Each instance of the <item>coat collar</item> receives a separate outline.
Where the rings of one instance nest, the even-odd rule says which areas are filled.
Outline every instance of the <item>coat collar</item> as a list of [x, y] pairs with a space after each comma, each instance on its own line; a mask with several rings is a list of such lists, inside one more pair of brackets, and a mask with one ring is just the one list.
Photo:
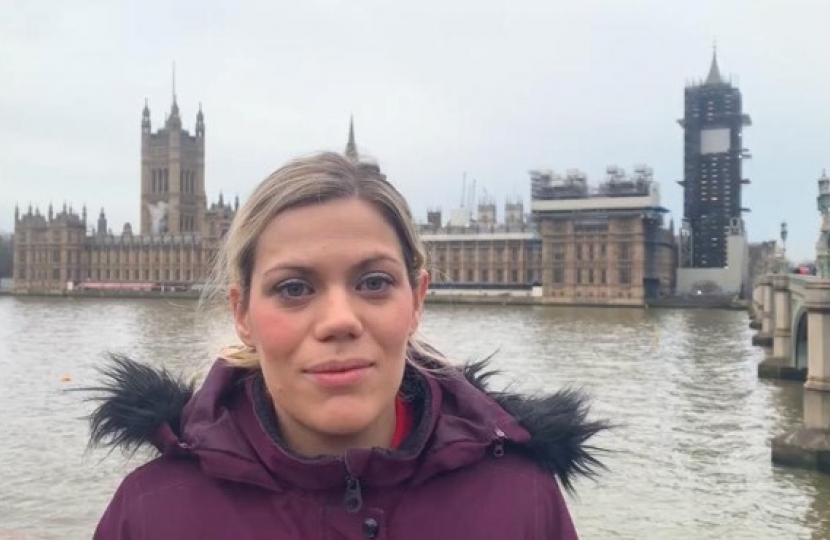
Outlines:
[[411, 367], [406, 370], [407, 387], [420, 389], [414, 397], [418, 416], [412, 435], [402, 449], [351, 449], [341, 456], [302, 457], [290, 451], [269, 433], [268, 420], [256, 411], [258, 377], [220, 361], [215, 364], [202, 389], [189, 404], [185, 413], [183, 438], [208, 474], [228, 480], [243, 481], [276, 490], [298, 487], [309, 490], [342, 489], [349, 477], [359, 479], [363, 487], [382, 487], [406, 482], [419, 483], [446, 470], [459, 468], [482, 458], [488, 448], [503, 439], [519, 444], [529, 441], [529, 434], [497, 404], [464, 380], [457, 372], [439, 373], [423, 373]]
[[518, 451], [558, 478], [567, 489], [576, 475], [591, 476], [602, 466], [587, 441], [610, 426], [604, 421], [588, 420], [588, 398], [582, 390], [566, 389], [547, 395], [531, 396], [489, 390], [486, 361], [455, 368], [425, 369], [408, 368], [405, 383], [416, 377], [423, 392], [421, 412], [412, 441], [399, 450], [350, 450], [345, 456], [307, 459], [291, 454], [268, 436], [253, 407], [252, 371], [233, 367], [223, 360], [217, 360], [199, 391], [165, 370], [152, 368], [123, 356], [112, 355], [108, 364], [101, 369], [105, 381], [99, 386], [82, 390], [94, 392], [98, 406], [91, 416], [91, 443], [133, 450], [150, 443], [167, 456], [189, 455], [198, 458], [204, 471], [216, 477], [278, 490], [294, 485], [316, 490], [345, 484], [347, 477], [360, 478], [363, 484], [380, 486], [401, 482], [420, 483], [444, 471], [459, 468], [481, 459], [488, 451], [498, 455], [506, 451]]

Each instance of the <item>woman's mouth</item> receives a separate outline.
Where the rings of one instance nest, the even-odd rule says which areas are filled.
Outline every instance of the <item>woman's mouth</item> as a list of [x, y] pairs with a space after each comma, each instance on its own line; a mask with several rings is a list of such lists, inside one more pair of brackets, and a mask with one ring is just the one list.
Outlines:
[[371, 372], [375, 368], [374, 363], [368, 361], [356, 360], [349, 360], [345, 361], [333, 361], [325, 362], [304, 370], [304, 373], [316, 384], [323, 387], [331, 388], [353, 386], [358, 384], [364, 380]]

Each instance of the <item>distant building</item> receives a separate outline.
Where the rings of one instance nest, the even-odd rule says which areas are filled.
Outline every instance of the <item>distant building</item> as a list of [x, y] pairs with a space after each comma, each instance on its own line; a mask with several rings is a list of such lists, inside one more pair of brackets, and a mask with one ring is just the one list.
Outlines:
[[119, 233], [112, 233], [103, 207], [94, 226], [89, 222], [86, 207], [79, 213], [65, 205], [56, 213], [51, 204], [45, 213], [31, 207], [24, 214], [15, 208], [14, 290], [19, 293], [40, 292], [55, 293], [74, 288], [99, 289], [132, 289], [183, 288], [206, 279], [222, 238], [228, 228], [240, 201], [226, 203], [220, 194], [217, 202], [208, 205], [205, 190], [205, 123], [201, 107], [197, 115], [194, 135], [183, 128], [175, 95], [163, 128], [152, 133], [149, 107], [145, 102], [141, 126], [142, 136], [140, 202], [140, 229], [136, 234], [127, 222]]
[[481, 199], [474, 215], [469, 205], [454, 209], [445, 224], [440, 209], [429, 209], [426, 223], [421, 226], [421, 236], [428, 248], [428, 264], [434, 293], [449, 291], [459, 294], [474, 292], [478, 294], [524, 294], [540, 297], [543, 303], [569, 305], [619, 305], [642, 306], [651, 298], [669, 296], [673, 293], [677, 254], [672, 226], [664, 227], [665, 210], [660, 204], [659, 190], [648, 167], [638, 167], [630, 178], [618, 167], [609, 167], [607, 179], [596, 188], [589, 187], [585, 174], [572, 170], [563, 177], [549, 171], [531, 171], [532, 203], [530, 215], [526, 215], [521, 200], [508, 200], [504, 206], [504, 219], [499, 221], [495, 202], [487, 196]]
[[659, 190], [649, 167], [638, 166], [630, 177], [620, 168], [612, 166], [607, 169], [607, 179], [596, 188], [590, 188], [585, 174], [575, 170], [561, 176], [549, 171], [531, 171], [533, 220], [538, 229], [541, 246], [541, 259], [543, 296], [551, 303], [565, 304], [643, 305], [650, 299], [673, 295], [677, 253], [672, 225], [665, 227], [664, 218], [667, 210], [661, 206]]
[[749, 250], [743, 214], [748, 209], [742, 206], [742, 186], [751, 182], [743, 177], [742, 164], [750, 155], [743, 145], [742, 128], [752, 124], [749, 115], [743, 113], [741, 91], [722, 76], [714, 53], [707, 79], [687, 86], [685, 90], [685, 115], [679, 122], [684, 130], [684, 176], [680, 183], [684, 190], [684, 217], [680, 233], [680, 267], [677, 274], [677, 292], [681, 295], [720, 295], [746, 297], [750, 286]]
[[436, 209], [428, 212], [427, 223], [421, 226], [420, 234], [428, 250], [428, 265], [433, 289], [476, 289], [487, 290], [530, 289], [541, 281], [541, 241], [535, 229], [524, 216], [522, 202], [509, 200], [505, 206], [506, 221], [498, 223], [496, 219], [496, 204], [491, 200], [484, 200], [478, 205], [476, 217], [466, 208], [456, 209], [447, 223], [443, 225], [441, 211]]
[[716, 54], [713, 55], [710, 71], [705, 81], [688, 85], [685, 90], [685, 115], [679, 122], [684, 131], [684, 175], [680, 183], [684, 191], [684, 219], [681, 231], [681, 268], [725, 268], [736, 262], [728, 260], [728, 243], [735, 230], [743, 231], [742, 186], [750, 181], [742, 177], [742, 161], [750, 156], [742, 141], [742, 128], [751, 124], [750, 116], [743, 113], [741, 91], [721, 75]]

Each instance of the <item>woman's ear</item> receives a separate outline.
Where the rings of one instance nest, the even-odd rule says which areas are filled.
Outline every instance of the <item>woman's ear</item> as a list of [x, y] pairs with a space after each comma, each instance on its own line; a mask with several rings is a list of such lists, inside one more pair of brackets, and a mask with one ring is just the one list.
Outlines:
[[229, 294], [229, 299], [234, 319], [234, 323], [237, 334], [241, 341], [246, 345], [250, 347], [254, 346], [249, 320], [247, 306], [247, 299], [245, 298], [244, 291], [239, 285], [235, 284], [230, 287]]
[[417, 278], [413, 292], [413, 313], [412, 326], [410, 329], [410, 334], [414, 334], [418, 329], [422, 316], [424, 308], [425, 297], [427, 293], [430, 281], [428, 272], [425, 270], [421, 270]]

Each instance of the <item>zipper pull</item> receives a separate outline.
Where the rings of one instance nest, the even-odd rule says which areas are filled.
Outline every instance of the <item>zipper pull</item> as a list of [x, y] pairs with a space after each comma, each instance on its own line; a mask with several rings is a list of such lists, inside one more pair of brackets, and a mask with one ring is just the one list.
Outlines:
[[495, 433], [497, 437], [493, 451], [493, 455], [497, 458], [503, 457], [505, 453], [504, 448], [504, 440], [506, 436], [504, 432], [500, 428], [496, 428]]
[[361, 487], [358, 478], [347, 474], [346, 481], [346, 488], [344, 496], [344, 506], [348, 513], [357, 513], [362, 507], [363, 503], [362, 498]]

